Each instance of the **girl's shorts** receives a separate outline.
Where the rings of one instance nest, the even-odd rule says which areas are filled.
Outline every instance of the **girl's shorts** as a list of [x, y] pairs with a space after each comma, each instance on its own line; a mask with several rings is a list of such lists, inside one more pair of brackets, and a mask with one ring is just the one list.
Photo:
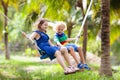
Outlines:
[[52, 60], [57, 57], [55, 57], [55, 52], [61, 49], [59, 48], [61, 47], [53, 46], [46, 46], [44, 47], [43, 45], [44, 49], [43, 52], [44, 50], [50, 59], [51, 60]]

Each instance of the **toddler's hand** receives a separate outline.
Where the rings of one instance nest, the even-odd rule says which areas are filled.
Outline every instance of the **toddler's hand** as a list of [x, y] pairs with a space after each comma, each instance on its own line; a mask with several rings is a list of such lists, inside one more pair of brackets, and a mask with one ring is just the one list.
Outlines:
[[79, 39], [80, 38], [79, 34], [77, 37], [76, 35], [76, 39]]

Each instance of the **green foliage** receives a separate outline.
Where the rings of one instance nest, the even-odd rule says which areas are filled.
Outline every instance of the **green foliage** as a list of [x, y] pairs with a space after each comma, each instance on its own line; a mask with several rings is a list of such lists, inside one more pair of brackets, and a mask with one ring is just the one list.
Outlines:
[[[67, 15], [65, 15], [66, 11], [68, 11], [70, 8], [70, 6], [67, 1], [63, 0], [62, 1], [54, 0], [45, 0], [45, 3], [48, 7], [47, 11], [44, 17], [46, 17], [52, 20], [65, 20], [65, 19]], [[63, 6], [63, 4], [64, 4], [64, 5]]]
[[120, 37], [119, 37], [112, 46], [112, 48], [111, 48], [114, 53], [117, 53], [114, 55], [119, 56], [119, 53], [117, 52], [120, 52], [120, 49], [118, 48], [120, 45]]
[[2, 40], [2, 36], [3, 26], [3, 17], [1, 11], [0, 13], [0, 34], [1, 32], [0, 37], [0, 42]]
[[100, 0], [94, 0], [93, 4], [92, 5], [92, 10], [93, 12], [92, 17], [93, 19], [100, 18], [101, 13], [100, 8], [101, 8], [101, 4]]
[[[120, 26], [119, 18], [120, 20], [120, 14], [119, 16], [120, 10], [119, 8], [120, 4], [119, 6], [120, 2], [119, 0], [113, 0], [115, 1], [111, 0], [110, 3], [111, 7], [110, 5], [111, 8], [110, 13], [110, 22], [111, 26], [110, 31], [110, 43], [111, 45], [116, 44], [116, 40], [118, 40], [120, 36], [120, 29], [119, 24]], [[114, 47], [112, 47], [113, 49], [114, 51]], [[117, 53], [119, 53], [118, 51]], [[118, 46], [119, 46], [119, 45], [118, 44]]]
[[[110, 3], [112, 9], [116, 10], [120, 10], [119, 6], [120, 8], [120, 0], [110, 0], [111, 5]], [[116, 6], [116, 4], [117, 4], [117, 5]]]
[[73, 1], [69, 0], [68, 1], [68, 2], [70, 5], [71, 6], [75, 6], [76, 0], [71, 0]]
[[[13, 20], [9, 22], [8, 26], [9, 30], [9, 37], [10, 41], [15, 41], [21, 39], [19, 38], [21, 35], [20, 30], [22, 30], [27, 27], [24, 26], [25, 18], [24, 14], [20, 13], [15, 13], [14, 18]], [[19, 16], [18, 17], [18, 15], [19, 15]], [[14, 36], [14, 37], [13, 38], [13, 36]]]
[[113, 22], [112, 20], [111, 26], [112, 26], [110, 30], [110, 42], [111, 40], [110, 44], [112, 45], [120, 36], [120, 30], [119, 23], [120, 25], [119, 20], [114, 20]]
[[21, 8], [21, 10], [24, 14], [29, 15], [29, 13], [35, 12], [38, 13], [40, 12], [40, 8], [42, 0], [28, 0], [26, 3], [25, 1]]
[[100, 53], [101, 49], [101, 42], [99, 41], [94, 40], [93, 42], [93, 40], [89, 40], [88, 43], [87, 50], [88, 52], [92, 52], [94, 54], [98, 56], [100, 56], [100, 55], [101, 51]]
[[[115, 56], [115, 60], [112, 61], [116, 61], [113, 63], [116, 65], [120, 63], [120, 58], [117, 56], [120, 56], [120, 48], [119, 50], [120, 44], [120, 37], [114, 42], [116, 43], [113, 43], [111, 47], [111, 51], [113, 54], [113, 59]], [[116, 62], [116, 63], [115, 64], [115, 62]]]
[[3, 52], [4, 48], [4, 43], [0, 43], [0, 50], [2, 50]]
[[28, 14], [24, 23], [25, 28], [23, 29], [26, 31], [31, 31], [31, 26], [34, 26], [32, 25], [34, 21], [35, 23], [35, 21], [38, 17], [38, 13], [34, 12], [30, 13], [29, 16]]
[[34, 50], [30, 49], [32, 48], [26, 48], [25, 51], [24, 55], [29, 56], [37, 56], [37, 54], [40, 54], [36, 52], [38, 51]]

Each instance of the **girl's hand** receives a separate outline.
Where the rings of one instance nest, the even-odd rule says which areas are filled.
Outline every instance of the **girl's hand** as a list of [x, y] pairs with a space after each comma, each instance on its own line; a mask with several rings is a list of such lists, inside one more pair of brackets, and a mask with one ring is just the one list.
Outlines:
[[21, 31], [21, 32], [23, 36], [24, 37], [28, 38], [28, 37], [25, 32]]

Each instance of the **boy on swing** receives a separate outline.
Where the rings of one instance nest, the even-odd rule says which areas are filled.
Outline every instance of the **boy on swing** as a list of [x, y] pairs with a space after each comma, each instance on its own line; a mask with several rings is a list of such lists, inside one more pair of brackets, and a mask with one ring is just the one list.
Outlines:
[[[67, 28], [66, 24], [63, 22], [58, 22], [54, 29], [55, 33], [56, 32], [54, 36], [54, 41], [56, 42], [57, 46], [61, 46], [59, 47], [65, 46], [68, 50], [76, 62], [77, 63], [77, 67], [80, 69], [83, 69], [90, 70], [90, 68], [86, 63], [83, 55], [83, 51], [82, 51], [81, 47], [79, 47], [74, 44], [68, 43], [71, 41], [76, 39], [78, 38], [67, 38], [67, 37], [64, 33], [64, 32]], [[81, 60], [81, 62], [75, 53], [74, 51], [78, 52]]]

